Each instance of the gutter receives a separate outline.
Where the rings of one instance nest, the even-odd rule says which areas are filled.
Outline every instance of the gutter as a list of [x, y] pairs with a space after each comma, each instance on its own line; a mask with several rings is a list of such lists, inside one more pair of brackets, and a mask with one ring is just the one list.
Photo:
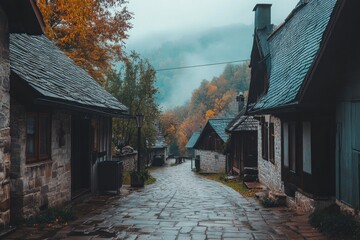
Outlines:
[[[248, 109], [247, 111], [247, 114], [251, 115], [264, 114], [281, 113], [286, 111], [287, 112], [294, 112], [300, 107], [298, 101], [294, 102], [283, 105], [276, 107], [269, 108], [265, 109], [252, 110]], [[292, 111], [289, 111], [290, 110]]]
[[34, 104], [37, 104], [49, 106], [57, 106], [65, 109], [72, 110], [78, 110], [89, 113], [92, 113], [114, 117], [123, 118], [132, 118], [134, 117], [130, 115], [125, 111], [117, 110], [119, 111], [109, 111], [109, 112], [102, 110], [98, 108], [90, 107], [78, 104], [62, 102], [62, 101], [53, 100], [45, 98], [37, 98], [34, 100]]

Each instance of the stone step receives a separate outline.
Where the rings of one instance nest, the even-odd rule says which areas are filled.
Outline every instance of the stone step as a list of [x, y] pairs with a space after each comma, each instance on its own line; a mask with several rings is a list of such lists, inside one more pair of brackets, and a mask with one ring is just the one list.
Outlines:
[[256, 168], [249, 167], [245, 167], [243, 172], [244, 176], [246, 174], [254, 175], [258, 175], [258, 169]]
[[248, 174], [244, 174], [243, 179], [244, 182], [253, 182], [258, 180], [258, 175], [256, 174], [257, 175]]

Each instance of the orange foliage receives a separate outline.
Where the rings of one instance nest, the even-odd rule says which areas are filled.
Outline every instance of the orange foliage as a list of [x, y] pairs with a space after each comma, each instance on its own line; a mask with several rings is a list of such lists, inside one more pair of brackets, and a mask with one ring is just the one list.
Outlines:
[[[201, 127], [205, 126], [206, 121], [210, 118], [221, 117], [234, 117], [237, 113], [237, 104], [235, 100], [238, 91], [243, 91], [245, 96], [247, 96], [247, 91], [246, 91], [250, 77], [250, 72], [246, 64], [236, 66], [227, 66], [221, 76], [212, 79], [211, 81], [203, 80], [199, 88], [193, 91], [192, 97], [190, 103], [186, 106], [181, 107], [177, 109], [171, 110], [165, 113], [166, 116], [170, 112], [176, 116], [182, 116], [178, 118], [179, 121], [176, 129], [168, 128], [168, 132], [172, 132], [173, 140], [176, 140], [181, 153], [184, 154], [186, 150], [185, 146], [194, 131], [198, 131]], [[163, 118], [166, 121], [170, 121]]]
[[212, 110], [208, 110], [206, 113], [205, 117], [207, 121], [209, 118], [214, 118], [216, 114], [216, 112]]
[[72, 59], [79, 65], [85, 69], [98, 81], [104, 83], [106, 71], [111, 67], [113, 62], [123, 60], [124, 56], [122, 50], [124, 40], [128, 37], [126, 33], [131, 27], [130, 21], [133, 15], [124, 6], [127, 2], [123, 0], [37, 0], [38, 6], [42, 13], [46, 27], [46, 34]]
[[167, 144], [170, 144], [171, 140], [175, 138], [177, 133], [177, 129], [178, 129], [180, 123], [176, 116], [173, 112], [169, 111], [170, 112], [167, 112], [161, 116], [161, 121], [162, 131], [165, 137]]

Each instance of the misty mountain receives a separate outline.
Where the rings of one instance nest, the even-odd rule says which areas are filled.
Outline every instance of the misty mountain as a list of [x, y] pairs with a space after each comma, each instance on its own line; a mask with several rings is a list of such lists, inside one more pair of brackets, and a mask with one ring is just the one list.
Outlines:
[[[162, 69], [203, 64], [225, 62], [249, 59], [252, 43], [253, 26], [236, 24], [192, 32], [188, 32], [186, 35], [180, 36], [176, 33], [159, 33], [145, 38], [140, 41], [126, 44], [128, 51], [136, 50], [143, 58], [147, 58], [156, 70]], [[178, 70], [162, 71], [157, 71], [157, 78], [156, 87], [160, 90], [157, 99], [158, 103], [165, 109], [172, 108], [183, 104], [190, 99], [192, 92], [195, 88], [199, 87], [202, 80], [210, 80], [220, 75], [225, 68], [225, 64], [198, 68], [191, 68]]]

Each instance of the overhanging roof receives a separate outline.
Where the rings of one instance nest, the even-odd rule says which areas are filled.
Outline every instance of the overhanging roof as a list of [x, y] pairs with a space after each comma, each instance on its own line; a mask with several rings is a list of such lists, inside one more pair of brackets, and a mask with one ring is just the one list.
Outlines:
[[34, 36], [23, 34], [10, 34], [10, 62], [12, 74], [18, 76], [23, 82], [37, 93], [34, 103], [53, 105], [63, 107], [86, 111], [118, 116], [126, 114], [128, 109], [114, 97], [100, 86], [85, 70], [78, 66], [58, 48], [44, 35]]
[[192, 149], [195, 145], [199, 137], [201, 132], [199, 131], [195, 132], [194, 132], [188, 141], [185, 147], [188, 149]]
[[[314, 64], [316, 57], [320, 50], [332, 13], [337, 1], [335, 0], [312, 0], [307, 3], [298, 5], [283, 24], [272, 33], [266, 41], [268, 45], [270, 61], [266, 62], [271, 66], [267, 66], [269, 78], [269, 85], [266, 93], [247, 109], [251, 113], [271, 111], [275, 109], [291, 106], [297, 103], [300, 90]], [[266, 44], [263, 41], [262, 46]]]

